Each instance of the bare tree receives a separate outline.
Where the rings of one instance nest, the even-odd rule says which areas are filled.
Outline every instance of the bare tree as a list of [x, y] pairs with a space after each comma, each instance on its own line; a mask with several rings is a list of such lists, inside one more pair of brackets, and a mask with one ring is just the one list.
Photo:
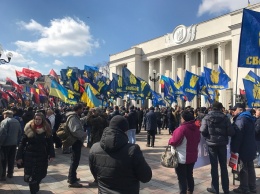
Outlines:
[[105, 61], [103, 62], [92, 65], [95, 67], [99, 68], [99, 72], [100, 72], [104, 75], [102, 76], [109, 77], [110, 75], [109, 62]]

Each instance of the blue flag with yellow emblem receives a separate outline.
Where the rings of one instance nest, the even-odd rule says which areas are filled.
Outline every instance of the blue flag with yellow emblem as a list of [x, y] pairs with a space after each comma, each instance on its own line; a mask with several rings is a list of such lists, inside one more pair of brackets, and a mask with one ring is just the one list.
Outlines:
[[244, 79], [248, 80], [254, 83], [260, 83], [260, 77], [254, 73], [254, 72], [250, 70], [249, 72]]
[[241, 30], [240, 39], [239, 51], [238, 60], [238, 67], [251, 68], [260, 68], [260, 43], [259, 39], [260, 39], [259, 35], [260, 29], [260, 12], [253, 11], [248, 9], [243, 9], [243, 13]]
[[140, 92], [136, 94], [136, 95], [142, 99], [143, 100], [147, 99], [151, 99], [152, 97], [151, 89], [149, 84], [144, 80], [142, 78], [138, 77], [137, 79], [139, 79], [141, 87], [140, 88]]
[[184, 96], [183, 87], [183, 85], [181, 80], [177, 75], [177, 79], [175, 83], [174, 81], [175, 92], [175, 96], [176, 95], [181, 97]]
[[244, 86], [246, 94], [247, 101], [248, 107], [252, 108], [255, 107], [260, 107], [260, 84], [254, 83], [249, 80], [243, 79]]
[[164, 100], [160, 94], [154, 91], [152, 91], [152, 102], [153, 106], [158, 106], [159, 105], [166, 106], [166, 104]]
[[122, 69], [123, 85], [123, 90], [129, 93], [139, 93], [140, 91], [140, 84], [141, 86], [140, 80], [135, 77], [136, 76], [132, 74], [134, 73], [131, 73], [127, 67], [125, 67]]
[[219, 66], [218, 71], [216, 71], [212, 69], [205, 67], [204, 68], [204, 74], [207, 85], [210, 88], [220, 90], [228, 88], [228, 83], [231, 79], [229, 77], [222, 68], [223, 67]]
[[118, 75], [114, 73], [112, 73], [113, 78], [109, 85], [110, 91], [110, 96], [114, 96], [116, 98], [118, 97], [123, 98], [125, 91], [123, 89], [123, 80], [122, 76]]
[[200, 76], [197, 75], [190, 72], [186, 70], [184, 81], [183, 90], [188, 101], [191, 101], [194, 97], [194, 96], [198, 94], [199, 88], [199, 82]]

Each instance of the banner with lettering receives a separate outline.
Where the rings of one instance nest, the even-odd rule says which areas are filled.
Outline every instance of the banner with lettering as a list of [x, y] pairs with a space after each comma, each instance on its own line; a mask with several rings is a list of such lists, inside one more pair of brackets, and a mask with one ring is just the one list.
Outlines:
[[260, 84], [255, 83], [245, 79], [243, 79], [244, 86], [246, 94], [247, 102], [249, 108], [258, 107], [260, 107]]
[[238, 62], [238, 67], [251, 68], [260, 68], [260, 16], [260, 12], [256, 12], [248, 9], [243, 9], [243, 13], [241, 30], [240, 41], [239, 49]]

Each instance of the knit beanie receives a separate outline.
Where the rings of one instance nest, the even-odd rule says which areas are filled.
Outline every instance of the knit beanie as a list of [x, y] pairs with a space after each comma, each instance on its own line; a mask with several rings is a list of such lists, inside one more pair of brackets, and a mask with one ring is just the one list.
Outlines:
[[114, 116], [111, 120], [109, 124], [109, 128], [123, 130], [121, 131], [125, 132], [129, 130], [129, 126], [128, 122], [126, 118], [120, 115], [115, 115], [117, 116]]

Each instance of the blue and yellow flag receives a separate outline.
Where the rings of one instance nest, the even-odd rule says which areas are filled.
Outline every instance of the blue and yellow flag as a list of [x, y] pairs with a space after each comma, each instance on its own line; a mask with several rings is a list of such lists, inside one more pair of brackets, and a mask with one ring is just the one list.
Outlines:
[[129, 93], [139, 93], [140, 91], [140, 86], [141, 84], [139, 79], [137, 79], [133, 73], [131, 73], [127, 67], [125, 67], [122, 69], [123, 85], [123, 90]]
[[212, 69], [205, 67], [204, 68], [204, 74], [207, 85], [210, 88], [220, 90], [228, 88], [228, 82], [231, 80], [225, 72], [221, 67], [220, 65], [218, 71], [216, 71]]
[[191, 101], [194, 97], [194, 96], [198, 94], [199, 88], [200, 76], [197, 75], [190, 72], [186, 70], [184, 81], [183, 90], [188, 101]]
[[177, 79], [175, 83], [174, 81], [175, 91], [175, 95], [179, 96], [181, 96], [179, 97], [184, 96], [183, 87], [183, 86], [182, 82], [178, 76], [177, 75]]
[[[170, 78], [163, 75], [161, 75], [161, 79], [164, 83], [164, 98], [169, 96], [174, 97], [174, 90], [171, 83]], [[169, 98], [167, 99], [171, 99], [173, 98]]]
[[85, 65], [84, 67], [85, 73], [88, 79], [89, 79], [93, 82], [102, 74], [99, 72], [99, 68], [97, 67]]
[[252, 108], [255, 107], [260, 107], [260, 84], [254, 83], [248, 80], [244, 79], [243, 80], [244, 86], [246, 94], [247, 101], [248, 107]]
[[254, 73], [254, 72], [250, 70], [249, 72], [244, 79], [248, 80], [254, 83], [260, 83], [260, 77]]
[[154, 91], [152, 91], [152, 102], [153, 106], [158, 106], [159, 105], [166, 106], [166, 104], [164, 100], [160, 94]]
[[152, 99], [152, 95], [150, 86], [146, 81], [139, 77], [136, 79], [139, 79], [141, 85], [140, 90], [140, 92], [136, 94], [136, 95], [142, 99], [143, 100], [148, 99]]
[[88, 85], [83, 93], [81, 97], [81, 101], [87, 103], [85, 104], [91, 108], [98, 107], [102, 106], [102, 102], [97, 98], [93, 92], [93, 87], [91, 90], [91, 85]]
[[110, 87], [111, 91], [115, 94], [120, 93], [124, 93], [125, 91], [123, 89], [123, 80], [122, 76], [118, 75], [114, 73], [112, 73], [113, 78], [111, 82], [110, 83]]
[[239, 49], [238, 62], [238, 67], [251, 68], [260, 68], [260, 40], [259, 42], [260, 36], [260, 12], [256, 12], [248, 9], [243, 9], [243, 13], [241, 30], [240, 41]]
[[52, 79], [51, 84], [49, 95], [52, 96], [59, 98], [61, 100], [66, 103], [71, 104], [76, 104], [77, 102], [77, 97], [73, 91], [69, 90], [66, 89], [66, 88], [59, 84], [54, 80], [53, 81]]

